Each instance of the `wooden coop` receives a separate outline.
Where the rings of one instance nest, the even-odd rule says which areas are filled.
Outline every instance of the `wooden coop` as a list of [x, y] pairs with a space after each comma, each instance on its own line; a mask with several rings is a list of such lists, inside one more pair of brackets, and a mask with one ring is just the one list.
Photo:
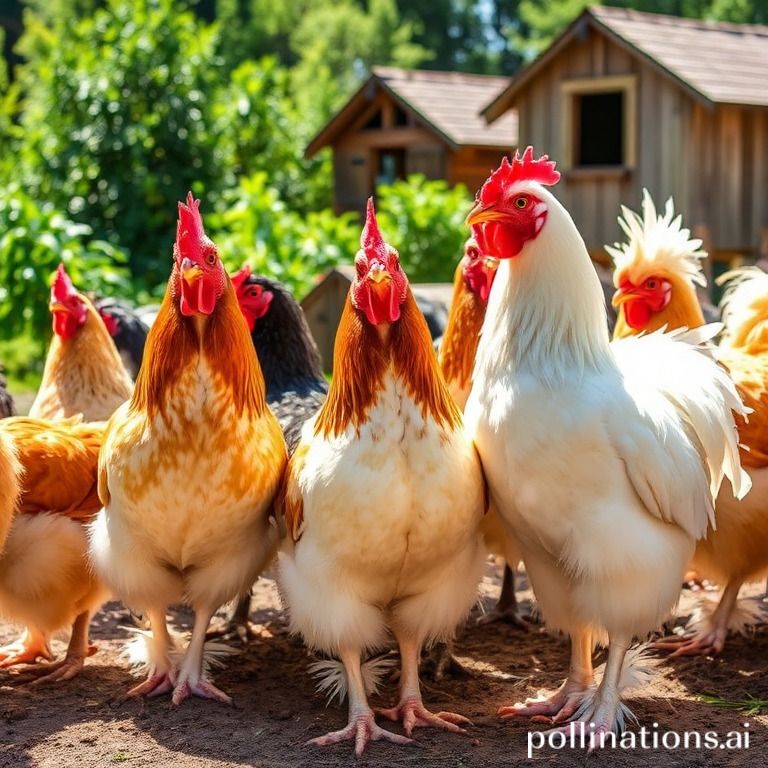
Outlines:
[[517, 112], [518, 134], [509, 133], [509, 141], [555, 157], [564, 176], [554, 191], [570, 211], [594, 259], [606, 260], [603, 245], [621, 237], [616, 221], [621, 203], [638, 210], [644, 186], [660, 207], [671, 194], [687, 225], [701, 238], [715, 261], [707, 266], [719, 272], [732, 265], [768, 257], [768, 27], [705, 22], [615, 8], [592, 7], [584, 12], [532, 64], [520, 71], [483, 111], [491, 126]]
[[367, 198], [373, 194], [378, 184], [387, 184], [412, 174], [422, 174], [429, 179], [445, 179], [452, 185], [463, 182], [473, 194], [504, 155], [516, 148], [517, 119], [514, 111], [508, 110], [489, 126], [481, 114], [482, 108], [508, 84], [507, 78], [434, 71], [410, 71], [388, 67], [375, 67], [368, 79], [346, 104], [314, 138], [305, 150], [308, 158], [329, 145], [333, 151], [334, 185], [334, 204], [337, 212], [350, 211], [363, 212]]
[[[321, 280], [305, 297], [301, 303], [311, 331], [320, 353], [324, 370], [331, 371], [333, 363], [333, 351], [336, 332], [351, 284], [356, 273], [353, 266], [339, 266], [328, 271]], [[433, 339], [441, 335], [445, 326], [453, 292], [453, 286], [449, 283], [412, 284], [411, 288], [417, 303], [425, 316]]]

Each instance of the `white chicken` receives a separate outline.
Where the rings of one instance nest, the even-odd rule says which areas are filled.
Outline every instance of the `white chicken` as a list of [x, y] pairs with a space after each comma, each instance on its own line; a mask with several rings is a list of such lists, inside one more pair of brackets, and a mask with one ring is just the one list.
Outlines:
[[[675, 603], [686, 563], [713, 520], [713, 502], [726, 476], [738, 498], [747, 493], [751, 482], [740, 466], [734, 414], [746, 412], [730, 378], [711, 358], [693, 345], [712, 336], [712, 329], [645, 336], [609, 343], [603, 292], [582, 239], [567, 211], [544, 186], [556, 183], [560, 176], [545, 156], [536, 161], [529, 147], [522, 156], [502, 163], [483, 186], [468, 220], [482, 251], [501, 260], [484, 321], [466, 419], [483, 461], [493, 502], [519, 539], [532, 586], [547, 624], [571, 635], [571, 669], [562, 687], [547, 699], [499, 709], [501, 716], [546, 716], [556, 724], [572, 719], [591, 725], [593, 746], [621, 727], [628, 713], [620, 693], [627, 652], [634, 640], [658, 626]], [[594, 685], [592, 650], [607, 635], [609, 651], [604, 675], [597, 689]]]

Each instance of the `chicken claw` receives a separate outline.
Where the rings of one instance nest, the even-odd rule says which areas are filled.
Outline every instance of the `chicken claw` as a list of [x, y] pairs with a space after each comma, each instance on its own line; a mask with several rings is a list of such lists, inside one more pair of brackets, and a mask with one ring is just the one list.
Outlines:
[[469, 719], [459, 714], [448, 712], [431, 713], [424, 706], [420, 697], [410, 697], [401, 701], [397, 706], [390, 708], [375, 708], [375, 712], [395, 722], [401, 720], [405, 731], [408, 736], [412, 734], [414, 727], [437, 727], [457, 733], [468, 733], [461, 725], [473, 725]]
[[232, 705], [232, 698], [219, 689], [208, 680], [201, 678], [196, 684], [192, 684], [189, 680], [185, 680], [178, 683], [174, 689], [172, 699], [172, 705], [178, 706], [191, 695], [206, 699], [211, 699], [225, 704]]
[[360, 758], [369, 742], [382, 739], [398, 745], [410, 745], [415, 743], [412, 739], [387, 731], [376, 724], [373, 713], [369, 711], [366, 713], [360, 714], [353, 718], [345, 728], [308, 741], [307, 745], [324, 746], [354, 740], [355, 744], [355, 755]]
[[125, 698], [132, 698], [140, 696], [145, 696], [149, 698], [153, 698], [163, 694], [173, 689], [174, 681], [173, 672], [171, 670], [163, 672], [152, 672], [146, 680], [128, 691]]
[[720, 654], [724, 647], [728, 629], [719, 627], [703, 635], [674, 635], [662, 638], [650, 645], [653, 649], [664, 651], [673, 651], [667, 658], [698, 655], [707, 656], [712, 656]]
[[40, 658], [51, 661], [54, 657], [45, 639], [42, 635], [25, 630], [21, 637], [9, 645], [0, 648], [0, 668], [6, 668], [20, 664], [34, 664]]
[[559, 723], [563, 722], [575, 714], [588, 691], [588, 686], [569, 681], [566, 681], [554, 694], [547, 698], [527, 699], [523, 705], [519, 703], [509, 706], [501, 706], [496, 713], [503, 719], [508, 719], [516, 717], [529, 717], [536, 722]]

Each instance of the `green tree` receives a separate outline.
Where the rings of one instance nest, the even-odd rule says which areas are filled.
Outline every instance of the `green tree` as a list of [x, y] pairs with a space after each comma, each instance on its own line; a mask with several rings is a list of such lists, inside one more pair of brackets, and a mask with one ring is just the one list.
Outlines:
[[108, 0], [106, 7], [61, 28], [48, 26], [34, 13], [26, 13], [26, 31], [19, 47], [28, 60], [18, 71], [24, 95], [16, 140], [21, 166], [19, 170], [33, 195], [67, 211], [76, 220], [90, 224], [98, 237], [120, 243], [130, 251], [132, 271], [148, 286], [165, 280], [176, 215], [172, 202], [189, 188], [199, 195], [214, 195], [223, 186], [227, 159], [220, 144], [211, 103], [220, 79], [221, 62], [215, 57], [216, 29], [202, 24], [174, 0]]

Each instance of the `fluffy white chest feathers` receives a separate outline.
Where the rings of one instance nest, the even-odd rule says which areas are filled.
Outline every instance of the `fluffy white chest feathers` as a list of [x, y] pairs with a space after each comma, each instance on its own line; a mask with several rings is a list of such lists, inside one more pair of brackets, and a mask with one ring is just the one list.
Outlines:
[[445, 560], [477, 536], [477, 527], [483, 513], [483, 483], [477, 454], [461, 428], [447, 432], [424, 414], [399, 380], [387, 373], [377, 401], [358, 434], [352, 426], [342, 436], [325, 438], [313, 435], [314, 420], [304, 426], [303, 442], [309, 447], [298, 481], [304, 502], [304, 533], [297, 547], [309, 546], [324, 552], [372, 593], [367, 597], [386, 603], [397, 597], [399, 588], [416, 588], [415, 579], [429, 576], [429, 564], [444, 568]]

